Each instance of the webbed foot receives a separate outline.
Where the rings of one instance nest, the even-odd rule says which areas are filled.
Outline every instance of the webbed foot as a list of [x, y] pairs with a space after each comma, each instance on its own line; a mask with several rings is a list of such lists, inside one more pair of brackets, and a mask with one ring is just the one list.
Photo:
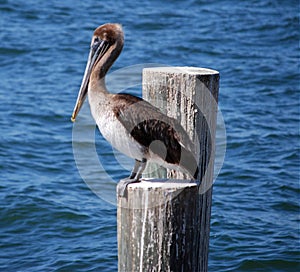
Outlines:
[[121, 179], [118, 185], [117, 186], [117, 192], [118, 196], [123, 197], [125, 196], [126, 189], [128, 185], [128, 184], [133, 183], [140, 182], [140, 179], [144, 170], [146, 166], [147, 161], [146, 159], [142, 159], [142, 161], [136, 160], [135, 159], [135, 164], [133, 169], [129, 177], [124, 179]]
[[132, 183], [140, 182], [140, 180], [139, 179], [125, 178], [126, 179], [121, 179], [117, 186], [117, 192], [118, 196], [123, 197], [125, 196], [125, 193], [128, 185]]

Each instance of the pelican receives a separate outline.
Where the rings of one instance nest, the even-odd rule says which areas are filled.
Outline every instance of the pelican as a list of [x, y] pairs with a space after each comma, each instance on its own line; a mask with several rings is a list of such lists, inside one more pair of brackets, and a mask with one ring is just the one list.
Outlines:
[[197, 161], [193, 153], [194, 147], [187, 134], [181, 126], [178, 121], [163, 114], [160, 110], [141, 98], [128, 94], [113, 94], [108, 92], [105, 82], [105, 76], [110, 68], [121, 52], [124, 44], [124, 34], [120, 24], [114, 24], [110, 23], [99, 26], [95, 31], [92, 38], [88, 60], [83, 78], [71, 119], [74, 122], [82, 106], [87, 95], [92, 115], [100, 131], [106, 140], [116, 149], [135, 160], [133, 169], [129, 177], [121, 180], [118, 189], [119, 196], [124, 196], [128, 184], [139, 181], [146, 166], [147, 161], [151, 161], [159, 164], [167, 168], [174, 169], [189, 174], [192, 179], [197, 179], [198, 173]]

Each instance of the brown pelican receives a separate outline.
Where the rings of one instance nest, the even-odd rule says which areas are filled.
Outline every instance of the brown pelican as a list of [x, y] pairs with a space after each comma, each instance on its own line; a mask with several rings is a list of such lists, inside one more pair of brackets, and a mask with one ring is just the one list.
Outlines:
[[158, 109], [142, 99], [129, 94], [112, 94], [108, 92], [105, 83], [105, 76], [108, 71], [121, 52], [124, 42], [124, 34], [121, 25], [117, 24], [104, 24], [96, 29], [92, 38], [89, 56], [76, 103], [71, 119], [74, 122], [87, 95], [89, 102], [92, 115], [95, 120], [100, 131], [104, 137], [114, 147], [128, 156], [135, 159], [135, 165], [129, 177], [120, 181], [118, 194], [123, 196], [126, 188], [129, 183], [138, 182], [146, 166], [147, 161], [153, 161], [165, 167], [178, 170], [189, 174], [193, 179], [197, 179], [198, 171], [197, 162], [193, 154], [193, 145], [185, 131], [175, 119], [166, 116]]

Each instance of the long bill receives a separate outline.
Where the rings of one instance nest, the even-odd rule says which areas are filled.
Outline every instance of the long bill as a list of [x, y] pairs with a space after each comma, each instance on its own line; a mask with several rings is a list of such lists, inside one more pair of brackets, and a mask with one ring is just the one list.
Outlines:
[[104, 55], [107, 50], [109, 46], [107, 42], [105, 41], [101, 41], [101, 39], [98, 43], [98, 41], [94, 43], [91, 47], [86, 67], [85, 71], [79, 91], [76, 103], [72, 114], [71, 121], [75, 122], [77, 116], [86, 98], [88, 91], [88, 87], [91, 73], [96, 62]]

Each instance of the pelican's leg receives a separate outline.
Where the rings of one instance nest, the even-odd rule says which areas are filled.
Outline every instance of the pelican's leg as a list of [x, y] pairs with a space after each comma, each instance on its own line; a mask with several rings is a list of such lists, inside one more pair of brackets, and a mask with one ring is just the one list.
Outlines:
[[146, 159], [142, 159], [142, 161], [140, 162], [138, 171], [136, 173], [135, 179], [138, 180], [141, 178], [142, 174], [146, 167], [147, 161]]
[[119, 196], [123, 196], [125, 195], [125, 191], [127, 187], [128, 184], [138, 182], [141, 177], [144, 170], [146, 166], [147, 160], [145, 159], [141, 160], [143, 161], [135, 160], [135, 164], [133, 169], [129, 177], [121, 180], [120, 181], [117, 187], [118, 192], [117, 192]]
[[130, 175], [129, 178], [130, 179], [134, 179], [139, 169], [142, 162], [138, 160], [135, 160], [135, 162], [133, 170], [132, 170]]

